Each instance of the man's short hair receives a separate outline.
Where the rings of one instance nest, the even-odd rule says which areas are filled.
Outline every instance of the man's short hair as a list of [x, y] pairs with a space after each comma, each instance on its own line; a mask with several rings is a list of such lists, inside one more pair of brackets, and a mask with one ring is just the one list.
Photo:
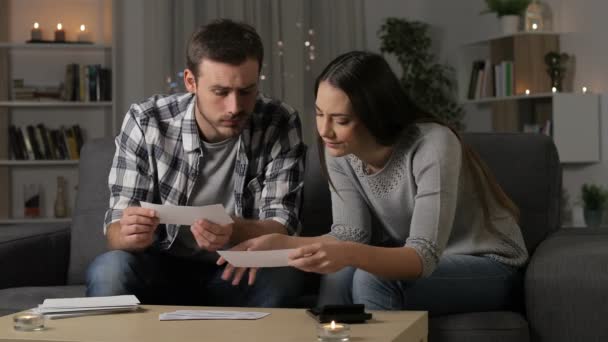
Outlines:
[[198, 78], [198, 67], [203, 58], [223, 63], [234, 65], [239, 65], [249, 58], [255, 58], [258, 62], [261, 71], [264, 51], [260, 36], [253, 27], [247, 24], [226, 19], [220, 19], [199, 27], [192, 35], [189, 42], [186, 55], [187, 61], [187, 68], [193, 72]]

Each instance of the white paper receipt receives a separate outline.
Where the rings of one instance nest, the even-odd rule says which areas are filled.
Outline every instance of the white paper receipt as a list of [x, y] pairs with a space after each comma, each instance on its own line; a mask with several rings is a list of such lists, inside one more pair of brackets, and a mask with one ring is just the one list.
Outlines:
[[260, 251], [216, 251], [232, 265], [238, 267], [283, 267], [288, 266], [288, 254], [295, 249], [284, 249], [280, 250]]
[[192, 225], [197, 219], [204, 219], [213, 223], [222, 225], [226, 224], [233, 223], [232, 219], [226, 212], [222, 204], [218, 204], [194, 207], [190, 206], [184, 206], [162, 205], [145, 202], [139, 202], [143, 208], [147, 208], [155, 210], [157, 215], [160, 219], [160, 223], [184, 225]]

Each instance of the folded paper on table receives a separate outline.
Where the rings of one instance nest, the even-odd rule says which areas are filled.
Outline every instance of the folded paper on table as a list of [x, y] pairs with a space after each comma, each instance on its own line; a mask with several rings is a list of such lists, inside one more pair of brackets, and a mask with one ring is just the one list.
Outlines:
[[283, 250], [260, 251], [217, 251], [230, 264], [237, 267], [281, 267], [288, 266], [288, 254], [295, 249], [281, 249]]
[[133, 311], [138, 309], [140, 302], [134, 295], [121, 295], [119, 296], [92, 297], [70, 298], [63, 298], [45, 299], [43, 303], [36, 308], [32, 309], [32, 311], [43, 314], [49, 319], [89, 315], [127, 311]]
[[192, 225], [197, 220], [204, 219], [213, 223], [223, 225], [233, 223], [232, 219], [226, 212], [222, 204], [218, 204], [194, 207], [187, 206], [160, 205], [142, 201], [140, 203], [141, 207], [155, 210], [158, 217], [161, 223], [169, 224], [188, 225]]
[[167, 320], [254, 320], [262, 318], [269, 315], [271, 313], [259, 312], [227, 311], [196, 310], [195, 310], [178, 310], [173, 312], [161, 313], [158, 319], [162, 321]]

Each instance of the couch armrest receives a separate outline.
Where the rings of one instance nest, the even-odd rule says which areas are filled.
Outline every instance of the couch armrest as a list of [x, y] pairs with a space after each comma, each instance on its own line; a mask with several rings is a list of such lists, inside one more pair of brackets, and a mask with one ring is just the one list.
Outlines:
[[39, 286], [64, 285], [66, 282], [70, 243], [70, 229], [64, 224], [26, 224], [22, 225], [0, 226], [0, 289], [21, 286]]
[[525, 276], [526, 309], [533, 340], [546, 341], [608, 341], [608, 331], [605, 327], [605, 322], [608, 315], [608, 253], [608, 229], [562, 229], [543, 241], [532, 256]]

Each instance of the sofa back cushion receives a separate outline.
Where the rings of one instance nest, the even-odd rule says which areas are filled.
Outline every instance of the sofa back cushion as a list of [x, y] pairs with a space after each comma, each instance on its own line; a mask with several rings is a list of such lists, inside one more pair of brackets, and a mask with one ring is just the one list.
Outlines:
[[[520, 209], [520, 224], [528, 250], [531, 254], [536, 247], [549, 233], [559, 228], [559, 204], [561, 189], [561, 169], [556, 148], [551, 138], [538, 134], [516, 133], [465, 133], [463, 138], [480, 156], [491, 170], [504, 190]], [[302, 220], [303, 226], [302, 235], [313, 236], [326, 233], [331, 225], [331, 202], [327, 182], [320, 173], [320, 165], [316, 146], [310, 146], [307, 155], [303, 201]]]
[[89, 141], [83, 147], [80, 154], [79, 183], [75, 208], [72, 219], [70, 261], [68, 272], [68, 284], [81, 284], [85, 282], [85, 272], [91, 261], [98, 255], [106, 251], [106, 241], [103, 231], [103, 224], [105, 212], [108, 208], [110, 195], [108, 185], [108, 177], [115, 149], [114, 138], [102, 138]]
[[530, 255], [538, 245], [549, 233], [559, 229], [560, 200], [562, 175], [557, 150], [551, 138], [541, 134], [517, 133], [467, 133], [463, 138], [480, 156], [491, 170], [506, 193], [520, 209], [520, 225]]

